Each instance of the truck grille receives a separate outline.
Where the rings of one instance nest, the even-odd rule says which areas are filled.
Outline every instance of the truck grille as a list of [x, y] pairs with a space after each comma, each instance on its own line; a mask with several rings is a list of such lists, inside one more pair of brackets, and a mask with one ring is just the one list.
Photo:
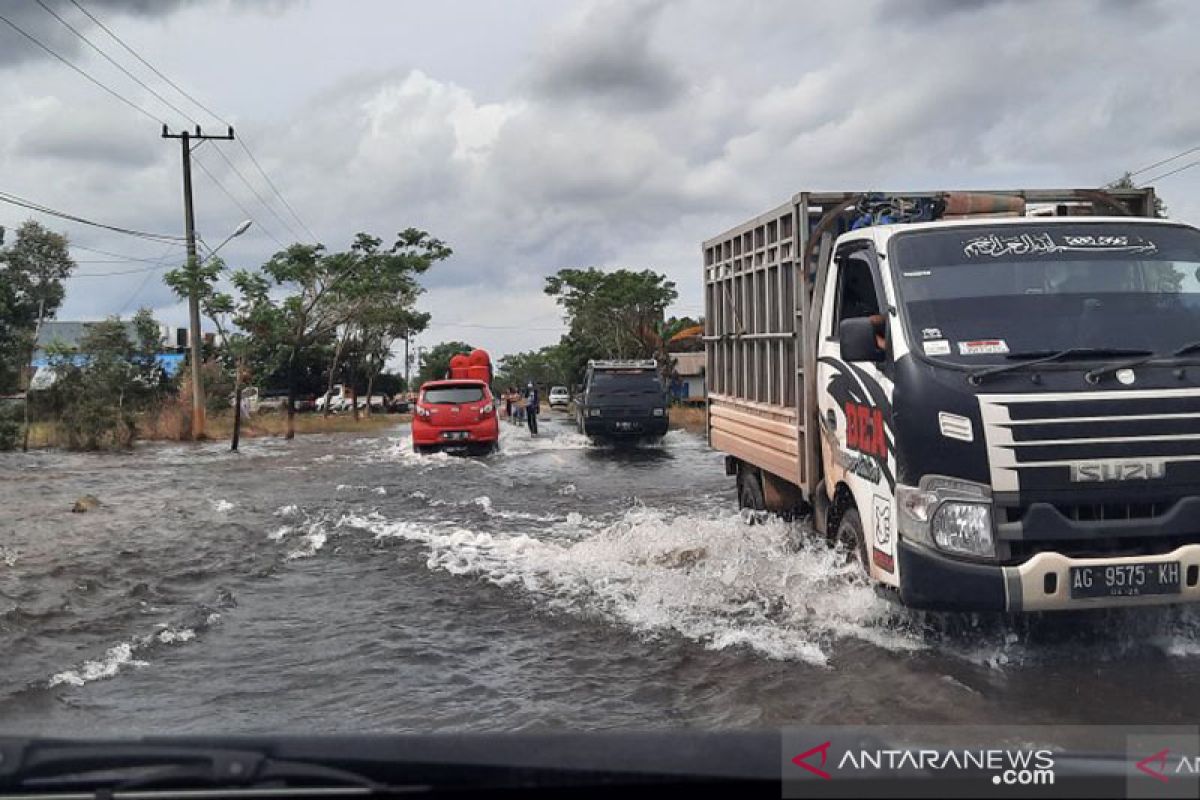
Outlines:
[[[1103, 503], [1111, 499], [1124, 502], [1135, 497], [1110, 498], [1113, 489], [1139, 497], [1145, 490], [1170, 485], [1200, 486], [1200, 392], [1194, 389], [1175, 390], [1136, 390], [1043, 394], [979, 395], [994, 490], [999, 493], [1062, 490], [1085, 492], [1103, 487], [1106, 496], [1096, 502]], [[1110, 476], [1131, 464], [1149, 464], [1163, 466], [1163, 475], [1141, 479], [1086, 481], [1072, 478], [1072, 467], [1090, 467]]]
[[644, 407], [606, 407], [601, 408], [602, 418], [609, 419], [636, 419], [649, 417], [651, 414], [651, 409]]
[[[1172, 504], [1165, 502], [1125, 502], [1121, 503], [1101, 502], [1052, 502], [1053, 508], [1066, 519], [1077, 522], [1152, 519], [1160, 516], [1170, 508]], [[1025, 509], [1019, 505], [1001, 506], [1007, 522], [1019, 522]]]
[[1195, 496], [1200, 494], [1200, 390], [1182, 389], [979, 396], [995, 499], [1001, 559], [1016, 564], [1041, 551], [1052, 551], [1073, 557], [1161, 554], [1189, 542], [1200, 541], [1200, 525]]

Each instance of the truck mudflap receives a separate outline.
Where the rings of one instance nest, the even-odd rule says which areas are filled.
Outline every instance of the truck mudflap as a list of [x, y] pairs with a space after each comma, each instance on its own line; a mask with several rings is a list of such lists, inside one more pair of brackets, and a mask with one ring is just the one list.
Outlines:
[[[1200, 602], [1200, 544], [1184, 545], [1166, 554], [1113, 558], [1072, 558], [1053, 552], [1041, 552], [1019, 566], [1002, 566], [967, 562], [950, 558], [902, 539], [898, 544], [901, 598], [905, 605], [927, 610], [1024, 612], [1157, 605]], [[1115, 585], [1117, 594], [1104, 593], [1092, 584], [1107, 581]]]

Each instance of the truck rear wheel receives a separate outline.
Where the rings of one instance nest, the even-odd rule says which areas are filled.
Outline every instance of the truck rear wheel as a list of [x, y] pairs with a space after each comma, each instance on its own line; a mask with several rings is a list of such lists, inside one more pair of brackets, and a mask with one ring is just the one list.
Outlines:
[[865, 536], [860, 515], [856, 508], [851, 507], [844, 510], [841, 515], [838, 524], [835, 537], [836, 544], [842, 548], [847, 555], [848, 559], [858, 564], [864, 575], [869, 573], [869, 568], [866, 556]]
[[760, 524], [766, 521], [768, 514], [762, 489], [759, 473], [746, 469], [740, 469], [737, 477], [738, 489], [738, 503], [743, 517], [748, 524]]

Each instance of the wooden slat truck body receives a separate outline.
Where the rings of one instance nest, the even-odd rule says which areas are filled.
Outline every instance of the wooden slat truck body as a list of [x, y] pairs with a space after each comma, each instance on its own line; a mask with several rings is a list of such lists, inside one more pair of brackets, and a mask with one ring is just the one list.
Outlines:
[[878, 192], [806, 192], [703, 243], [709, 441], [737, 477], [740, 505], [756, 511], [812, 512], [815, 528], [855, 552], [872, 579], [896, 589], [902, 601], [921, 607], [1021, 611], [1200, 600], [1200, 348], [1186, 347], [1200, 338], [1200, 231], [1156, 218], [1153, 189]]

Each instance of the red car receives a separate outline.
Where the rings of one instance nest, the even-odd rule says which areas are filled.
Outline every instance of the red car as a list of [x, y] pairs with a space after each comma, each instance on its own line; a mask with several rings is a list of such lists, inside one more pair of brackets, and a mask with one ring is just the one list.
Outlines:
[[421, 386], [412, 421], [413, 448], [417, 452], [430, 452], [441, 449], [463, 449], [481, 453], [492, 452], [498, 447], [499, 427], [494, 399], [486, 381], [471, 379], [448, 379], [427, 382]]

